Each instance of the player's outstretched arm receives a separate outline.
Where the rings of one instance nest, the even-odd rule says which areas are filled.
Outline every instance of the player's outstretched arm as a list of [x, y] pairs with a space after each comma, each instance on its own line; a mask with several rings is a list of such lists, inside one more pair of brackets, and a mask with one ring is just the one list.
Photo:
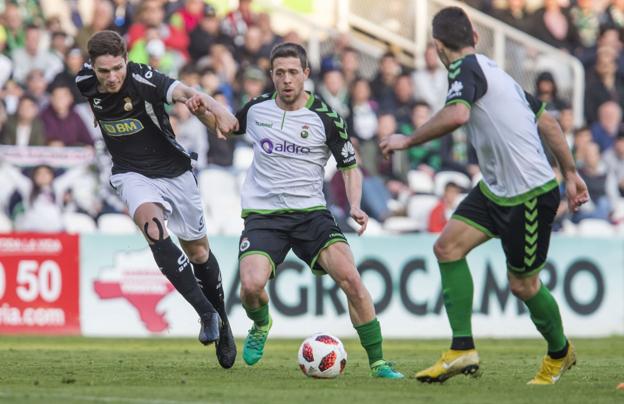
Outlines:
[[470, 111], [469, 107], [462, 103], [457, 103], [446, 106], [438, 112], [428, 121], [414, 132], [411, 136], [406, 136], [398, 134], [392, 135], [385, 138], [380, 141], [380, 147], [386, 159], [394, 150], [401, 150], [425, 143], [451, 132], [466, 123], [470, 117]]
[[358, 235], [362, 235], [366, 229], [368, 221], [368, 215], [361, 209], [362, 185], [362, 173], [358, 167], [342, 170], [342, 172], [347, 196], [350, 206], [350, 216], [360, 225], [360, 229], [357, 231]]
[[574, 160], [566, 142], [564, 135], [558, 123], [554, 117], [547, 112], [543, 112], [538, 119], [538, 126], [540, 134], [555, 156], [560, 168], [565, 181], [569, 210], [573, 212], [577, 211], [582, 204], [586, 203], [590, 199], [586, 185], [577, 172]]
[[219, 138], [226, 139], [225, 135], [235, 131], [238, 127], [238, 122], [235, 116], [228, 111], [225, 107], [209, 95], [200, 92], [181, 83], [174, 88], [172, 95], [173, 102], [184, 102], [191, 112], [206, 126], [210, 129], [216, 132]]

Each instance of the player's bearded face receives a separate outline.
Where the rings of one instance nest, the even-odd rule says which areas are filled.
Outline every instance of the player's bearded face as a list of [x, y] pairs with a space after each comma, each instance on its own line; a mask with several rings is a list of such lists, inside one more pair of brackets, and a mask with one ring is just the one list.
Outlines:
[[284, 57], [274, 59], [271, 73], [274, 84], [281, 102], [287, 105], [294, 104], [304, 96], [303, 88], [305, 80], [308, 78], [310, 70], [306, 67], [304, 70], [298, 57]]
[[101, 55], [96, 58], [93, 64], [93, 68], [96, 74], [98, 81], [98, 90], [105, 93], [115, 93], [120, 90], [126, 77], [127, 69], [127, 62], [124, 56]]

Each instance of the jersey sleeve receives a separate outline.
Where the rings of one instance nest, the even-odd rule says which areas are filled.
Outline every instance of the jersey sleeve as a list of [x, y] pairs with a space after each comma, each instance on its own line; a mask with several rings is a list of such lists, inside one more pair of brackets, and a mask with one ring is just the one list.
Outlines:
[[462, 103], [470, 107], [487, 92], [487, 82], [483, 71], [479, 65], [475, 55], [469, 55], [461, 59], [455, 61], [449, 65], [448, 79], [449, 85], [446, 101], [446, 105], [458, 103]]
[[254, 98], [246, 103], [235, 115], [239, 123], [239, 127], [237, 131], [233, 132], [234, 135], [244, 135], [247, 131], [247, 119], [250, 107], [258, 103], [268, 100], [272, 96], [267, 93]]
[[536, 119], [539, 118], [546, 108], [546, 103], [537, 99], [537, 98], [528, 93], [529, 92], [524, 91], [524, 94], [529, 106], [534, 113], [536, 117]]
[[238, 129], [232, 133], [235, 135], [244, 135], [247, 130], [247, 117], [250, 107], [252, 103], [248, 101], [240, 110], [236, 112], [235, 116], [239, 123]]
[[139, 64], [129, 64], [128, 72], [132, 77], [140, 94], [148, 101], [153, 103], [160, 102], [173, 103], [172, 97], [173, 90], [179, 82], [160, 72], [147, 65]]
[[350, 140], [349, 132], [346, 122], [337, 113], [333, 112], [327, 116], [335, 115], [335, 117], [326, 121], [326, 143], [335, 159], [337, 163], [337, 168], [342, 170], [357, 167], [354, 147]]

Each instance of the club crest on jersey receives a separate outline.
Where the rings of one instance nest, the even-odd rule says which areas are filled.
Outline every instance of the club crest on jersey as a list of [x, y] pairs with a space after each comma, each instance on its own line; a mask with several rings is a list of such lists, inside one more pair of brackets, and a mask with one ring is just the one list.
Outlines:
[[457, 97], [462, 95], [463, 85], [462, 83], [458, 81], [454, 81], [451, 85], [448, 92], [447, 97], [447, 99]]
[[307, 125], [303, 125], [302, 130], [300, 133], [301, 138], [306, 139], [309, 135], [309, 126]]
[[124, 119], [115, 121], [99, 121], [100, 126], [105, 133], [110, 136], [114, 137], [131, 135], [139, 132], [144, 129], [143, 124], [139, 120], [131, 118]]
[[129, 97], [124, 97], [124, 110], [128, 112], [132, 110], [133, 108], [132, 99]]
[[248, 238], [243, 238], [240, 244], [240, 246], [239, 248], [241, 252], [243, 252], [247, 250], [250, 246], [250, 242], [249, 242]]

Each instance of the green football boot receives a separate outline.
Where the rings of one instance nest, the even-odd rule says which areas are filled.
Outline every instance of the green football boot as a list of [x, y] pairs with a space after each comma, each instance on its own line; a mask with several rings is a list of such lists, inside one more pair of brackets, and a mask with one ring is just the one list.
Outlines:
[[404, 375], [394, 369], [392, 363], [384, 360], [381, 360], [376, 362], [371, 365], [371, 375], [376, 378], [393, 379], [403, 379]]
[[255, 364], [262, 358], [265, 344], [268, 336], [269, 331], [272, 325], [272, 319], [269, 315], [269, 323], [265, 326], [259, 327], [254, 323], [252, 327], [248, 332], [248, 334], [244, 342], [243, 353], [243, 358], [245, 363], [250, 366]]

